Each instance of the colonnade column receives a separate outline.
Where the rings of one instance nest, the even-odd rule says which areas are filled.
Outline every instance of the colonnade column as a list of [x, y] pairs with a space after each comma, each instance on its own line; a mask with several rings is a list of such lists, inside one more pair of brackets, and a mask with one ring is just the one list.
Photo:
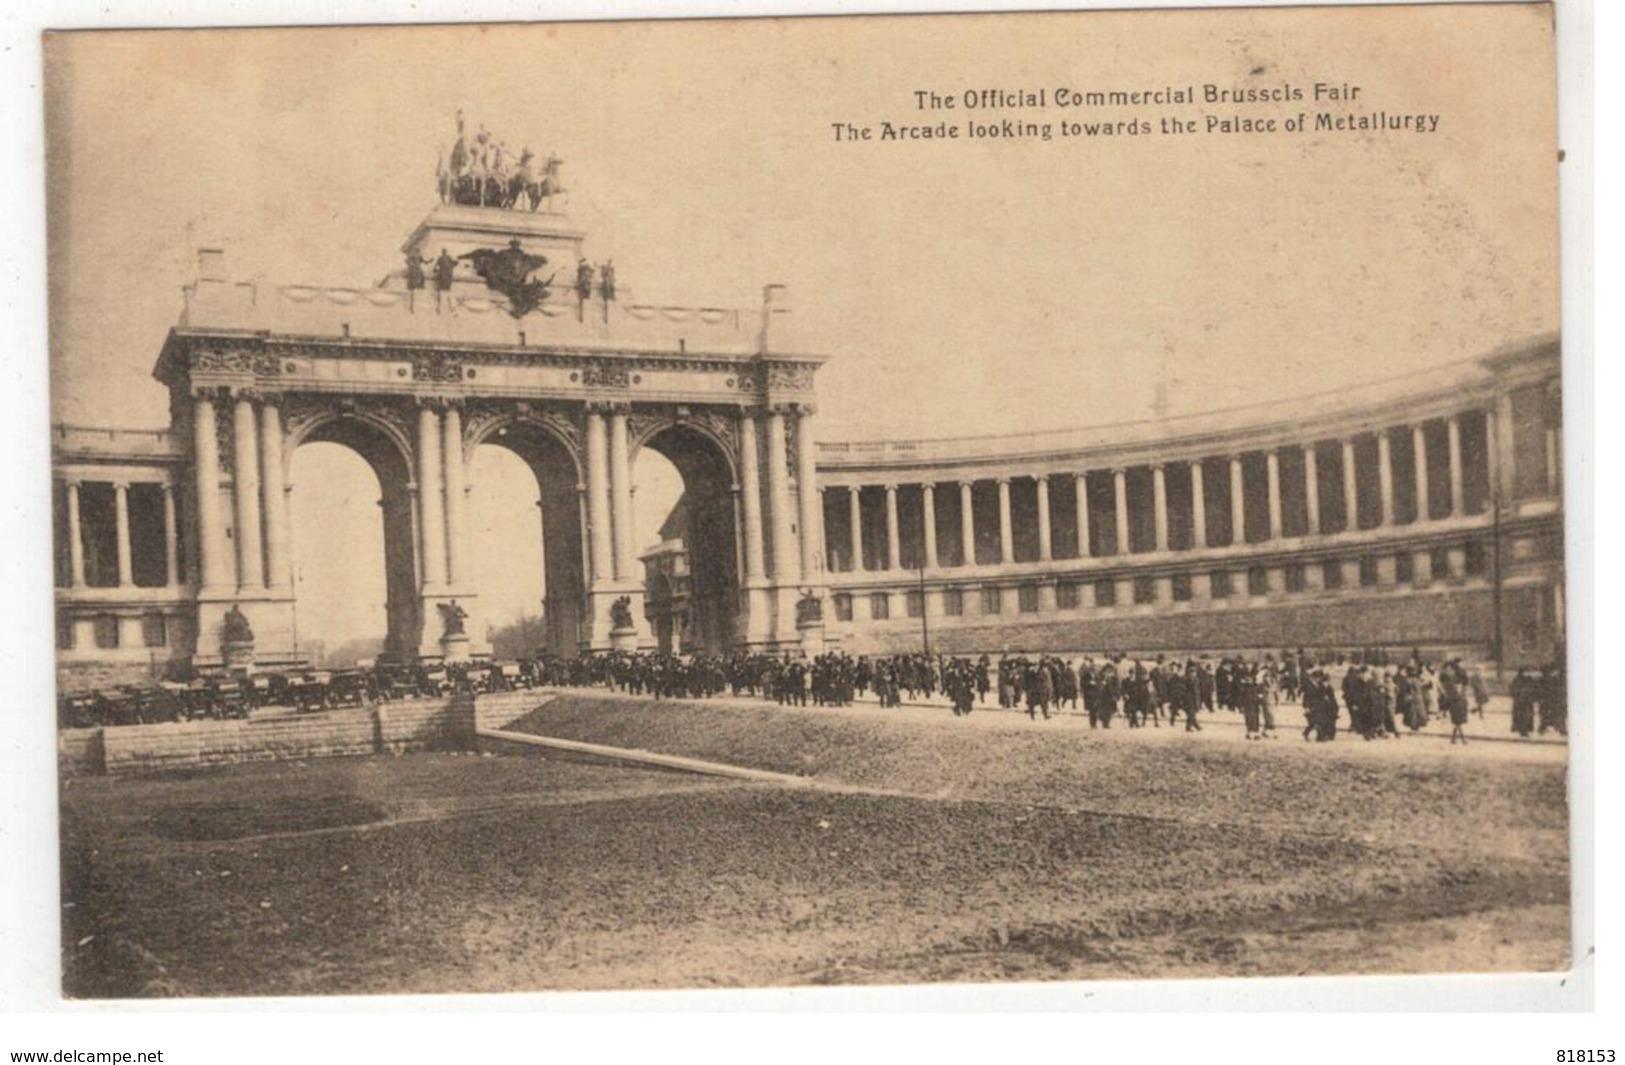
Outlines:
[[1039, 541], [1039, 556], [1041, 561], [1049, 561], [1053, 560], [1049, 489], [1047, 474], [1036, 477], [1037, 499], [1037, 514]]
[[1358, 529], [1358, 501], [1356, 455], [1353, 440], [1343, 440], [1342, 445], [1342, 464], [1345, 512], [1345, 531], [1352, 531]]
[[1319, 489], [1318, 478], [1318, 457], [1316, 445], [1312, 442], [1304, 447], [1305, 490], [1307, 518], [1307, 534], [1313, 536], [1321, 534]]
[[860, 486], [852, 486], [848, 488], [849, 498], [849, 533], [853, 572], [861, 572], [864, 568]]
[[83, 536], [80, 506], [80, 481], [71, 480], [66, 483], [67, 494], [70, 576], [70, 587], [80, 588], [85, 585]]
[[177, 509], [175, 501], [175, 486], [166, 482], [161, 485], [165, 544], [166, 585], [173, 587], [182, 583], [181, 577], [178, 571], [178, 540]]
[[420, 402], [418, 419], [418, 484], [420, 537], [422, 560], [422, 591], [426, 593], [443, 591], [445, 584], [445, 529], [442, 480], [443, 460], [440, 413], [428, 402]]
[[1511, 498], [1511, 472], [1510, 441], [1502, 441], [1503, 432], [1510, 434], [1510, 397], [1504, 393], [1496, 396], [1494, 407], [1486, 410], [1486, 452], [1489, 487], [1492, 499], [1507, 500]]
[[1232, 544], [1245, 544], [1245, 504], [1242, 459], [1239, 455], [1229, 456], [1230, 472], [1230, 489]]
[[1413, 462], [1415, 482], [1416, 504], [1415, 521], [1419, 523], [1429, 521], [1429, 481], [1427, 467], [1427, 457], [1425, 423], [1419, 421], [1413, 428]]
[[233, 472], [238, 566], [238, 587], [241, 592], [259, 592], [265, 587], [262, 549], [260, 495], [258, 468], [259, 459], [255, 408], [248, 395], [239, 393], [234, 402]]
[[220, 511], [220, 472], [215, 403], [208, 394], [198, 394], [194, 400], [193, 414], [195, 487], [199, 534], [196, 549], [198, 554], [201, 591], [205, 593], [220, 593], [227, 583], [223, 568], [226, 561], [225, 549], [220, 538], [222, 526]]
[[1189, 462], [1192, 497], [1192, 511], [1193, 531], [1192, 546], [1197, 549], [1204, 549], [1207, 545], [1204, 474], [1202, 461], [1199, 459]]
[[927, 482], [922, 485], [922, 512], [925, 565], [927, 569], [935, 570], [939, 567], [934, 496], [934, 484]]
[[630, 469], [627, 411], [624, 405], [616, 405], [610, 409], [608, 425], [608, 446], [611, 489], [611, 517], [614, 577], [618, 581], [629, 581], [634, 579], [635, 552], [634, 543], [633, 499]]
[[889, 483], [884, 486], [885, 490], [885, 506], [887, 549], [887, 556], [885, 569], [894, 570], [901, 568], [900, 552], [900, 535], [897, 499], [897, 485]]
[[1267, 489], [1269, 528], [1269, 536], [1272, 540], [1281, 538], [1283, 528], [1278, 449], [1270, 448], [1266, 453]]
[[822, 569], [822, 511], [817, 485], [815, 439], [813, 433], [813, 411], [809, 408], [801, 408], [797, 418], [797, 440], [796, 461], [802, 579], [813, 582]]
[[1390, 437], [1388, 431], [1379, 431], [1377, 435], [1378, 450], [1380, 503], [1381, 507], [1379, 526], [1384, 527], [1391, 525], [1393, 520], [1393, 486]]
[[[756, 419], [753, 411], [742, 411], [739, 423], [741, 465], [741, 486], [745, 550], [745, 576], [747, 580], [756, 580], [766, 576], [763, 534]], [[856, 565], [861, 569], [861, 554]]]
[[283, 459], [283, 432], [280, 413], [280, 397], [267, 397], [261, 409], [260, 450], [263, 484], [263, 507], [266, 530], [266, 584], [273, 591], [286, 592], [291, 586], [291, 575], [286, 483]]
[[1168, 514], [1165, 471], [1164, 464], [1158, 463], [1152, 466], [1153, 480], [1153, 509], [1155, 542], [1154, 549], [1158, 552], [1168, 551]]
[[1450, 517], [1460, 517], [1465, 511], [1462, 457], [1459, 416], [1453, 415], [1447, 419], [1447, 435], [1449, 472], [1451, 488]]
[[998, 490], [1000, 553], [1000, 562], [1007, 564], [1013, 561], [1013, 536], [1010, 501], [1009, 479], [1002, 477], [997, 480]]
[[976, 551], [973, 504], [973, 482], [969, 481], [959, 481], [960, 499], [961, 533], [963, 557], [963, 565], [969, 567], [976, 565]]
[[792, 548], [791, 519], [788, 485], [788, 456], [786, 427], [782, 410], [770, 408], [767, 419], [768, 435], [768, 447], [767, 451], [770, 515], [773, 538], [773, 577], [780, 585], [794, 585], [800, 583], [799, 557]]
[[128, 507], [128, 482], [114, 482], [115, 501], [116, 551], [118, 584], [122, 589], [133, 586], [132, 564]]
[[455, 588], [465, 584], [471, 577], [466, 555], [468, 534], [467, 521], [467, 490], [463, 444], [463, 430], [460, 407], [456, 402], [447, 405], [442, 422], [443, 431], [445, 512], [448, 540], [448, 583]]
[[1080, 473], [1075, 476], [1075, 500], [1078, 552], [1079, 558], [1086, 559], [1091, 557], [1091, 538], [1089, 518], [1087, 490], [1087, 473]]
[[1130, 554], [1130, 547], [1126, 480], [1126, 471], [1122, 468], [1116, 468], [1112, 470], [1113, 479], [1116, 545], [1116, 553], [1120, 555]]

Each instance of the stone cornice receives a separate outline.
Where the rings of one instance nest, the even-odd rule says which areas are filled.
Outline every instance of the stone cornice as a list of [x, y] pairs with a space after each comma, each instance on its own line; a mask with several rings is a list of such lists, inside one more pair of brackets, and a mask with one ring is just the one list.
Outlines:
[[658, 352], [620, 350], [612, 347], [462, 344], [440, 341], [285, 335], [222, 329], [176, 328], [171, 331], [153, 374], [160, 380], [171, 384], [184, 369], [272, 377], [284, 370], [276, 361], [298, 358], [334, 358], [412, 362], [427, 358], [449, 359], [482, 366], [527, 366], [591, 368], [612, 362], [617, 369], [750, 373], [765, 370], [766, 381], [752, 381], [748, 392], [809, 389], [811, 374], [828, 359], [823, 356], [800, 354], [744, 354], [706, 351]]
[[1353, 389], [1175, 419], [1136, 422], [1030, 434], [915, 440], [819, 442], [819, 475], [833, 484], [886, 480], [901, 473], [943, 481], [991, 479], [1014, 472], [1037, 475], [1174, 463], [1344, 439], [1492, 407], [1497, 394], [1534, 376], [1551, 376], [1559, 370], [1557, 342], [1543, 337], [1522, 345], [1506, 347], [1487, 357]]

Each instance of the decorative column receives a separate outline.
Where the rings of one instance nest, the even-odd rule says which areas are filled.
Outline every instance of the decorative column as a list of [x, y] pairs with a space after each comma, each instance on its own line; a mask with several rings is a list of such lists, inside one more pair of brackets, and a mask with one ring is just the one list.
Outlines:
[[1345, 531], [1353, 531], [1358, 529], [1358, 499], [1356, 454], [1353, 439], [1347, 439], [1342, 442], [1342, 464], [1345, 510]]
[[422, 592], [443, 592], [446, 582], [445, 524], [443, 504], [443, 455], [441, 445], [441, 415], [430, 402], [420, 400], [418, 432], [418, 479], [420, 539], [422, 556]]
[[998, 490], [1000, 549], [1000, 562], [1006, 564], [1013, 562], [1013, 536], [1008, 478], [1002, 477], [997, 480]]
[[1087, 472], [1075, 475], [1075, 501], [1078, 551], [1079, 559], [1087, 559], [1091, 557], [1092, 550], [1088, 507], [1087, 484]]
[[[587, 484], [578, 481], [576, 488], [579, 535], [583, 581], [586, 590], [590, 591], [596, 577], [593, 560], [591, 506]], [[541, 499], [537, 505], [541, 507]]]
[[467, 556], [468, 537], [467, 514], [468, 485], [466, 481], [461, 412], [459, 403], [449, 403], [443, 416], [442, 433], [444, 460], [445, 515], [448, 543], [448, 584], [467, 593], [472, 589], [461, 588], [471, 577]]
[[1127, 555], [1131, 550], [1129, 535], [1128, 504], [1126, 486], [1126, 470], [1120, 467], [1112, 470], [1113, 480], [1116, 542], [1116, 554]]
[[118, 581], [119, 588], [133, 587], [132, 564], [128, 507], [128, 482], [114, 482], [115, 496], [116, 546]]
[[1244, 485], [1242, 461], [1240, 454], [1229, 457], [1230, 469], [1230, 500], [1231, 506], [1232, 544], [1242, 544], [1246, 543]]
[[1049, 562], [1053, 559], [1048, 475], [1040, 475], [1035, 478], [1037, 494], [1037, 515], [1039, 539], [1039, 556], [1041, 561]]
[[609, 478], [608, 431], [602, 406], [589, 405], [586, 416], [587, 482], [588, 494], [587, 503], [592, 583], [613, 580], [614, 570], [611, 506]]
[[264, 589], [264, 576], [258, 462], [257, 420], [252, 400], [246, 394], [238, 394], [234, 404], [234, 489], [238, 567], [238, 588], [241, 593], [258, 593]]
[[931, 571], [939, 567], [934, 498], [934, 483], [927, 482], [922, 485], [922, 506], [923, 536], [925, 556], [925, 567]]
[[220, 471], [215, 406], [212, 398], [206, 392], [195, 396], [193, 412], [195, 493], [199, 532], [196, 550], [199, 560], [200, 594], [220, 594], [228, 582], [224, 569], [227, 558], [225, 548], [221, 541], [222, 524], [220, 512]]
[[860, 572], [864, 570], [861, 504], [861, 486], [852, 486], [848, 488], [849, 498], [849, 530], [853, 572]]
[[1415, 522], [1419, 523], [1428, 522], [1430, 515], [1425, 423], [1420, 421], [1413, 428], [1413, 461], [1415, 482], [1416, 508]]
[[737, 482], [730, 485], [730, 489], [735, 553], [734, 565], [736, 575], [742, 582], [746, 573], [743, 521], [741, 509], [741, 486]]
[[885, 569], [896, 570], [901, 568], [900, 551], [900, 535], [897, 499], [897, 484], [889, 483], [884, 486], [885, 490], [885, 514], [886, 520], [887, 554]]
[[822, 570], [822, 511], [820, 495], [817, 489], [816, 454], [812, 409], [803, 406], [797, 416], [796, 464], [802, 575], [804, 580], [811, 582], [818, 580]]
[[1450, 490], [1450, 517], [1459, 517], [1465, 513], [1463, 473], [1459, 415], [1452, 415], [1447, 420], [1448, 451]]
[[71, 479], [67, 482], [68, 540], [70, 564], [70, 587], [81, 588], [85, 586], [83, 537], [80, 504], [80, 481]]
[[1377, 433], [1379, 469], [1379, 483], [1381, 510], [1379, 525], [1383, 527], [1391, 526], [1393, 519], [1393, 485], [1390, 437], [1388, 431], [1382, 430]]
[[635, 578], [634, 517], [626, 406], [618, 404], [611, 408], [608, 424], [608, 445], [611, 488], [611, 524], [613, 540], [613, 564], [614, 576], [617, 581], [630, 581]]
[[1307, 535], [1316, 536], [1321, 533], [1319, 488], [1318, 479], [1318, 457], [1316, 445], [1312, 442], [1304, 447], [1305, 488], [1307, 519]]
[[1154, 548], [1158, 553], [1168, 551], [1168, 515], [1165, 468], [1161, 462], [1152, 465], [1153, 481], [1153, 506], [1155, 541]]
[[1200, 549], [1207, 547], [1207, 538], [1205, 504], [1205, 491], [1203, 465], [1199, 458], [1189, 463], [1192, 492], [1193, 548]]
[[[745, 554], [745, 575], [748, 580], [758, 580], [766, 576], [756, 422], [754, 411], [743, 411], [740, 416], [739, 425]], [[857, 564], [861, 568], [861, 555]]]
[[177, 510], [175, 502], [175, 487], [168, 482], [161, 484], [163, 512], [165, 545], [166, 584], [172, 588], [182, 583], [178, 568], [178, 539]]
[[1278, 449], [1270, 448], [1266, 453], [1267, 489], [1269, 528], [1269, 538], [1273, 540], [1282, 538], [1283, 528]]
[[969, 481], [959, 481], [961, 511], [961, 535], [963, 547], [963, 565], [969, 567], [976, 566], [976, 551], [973, 500], [973, 482]]
[[771, 408], [767, 417], [768, 440], [767, 456], [770, 514], [773, 542], [773, 575], [777, 584], [795, 586], [800, 580], [799, 559], [792, 547], [792, 520], [788, 484], [788, 456], [786, 428], [783, 411]]
[[266, 585], [275, 592], [287, 592], [291, 585], [291, 573], [286, 481], [283, 457], [283, 432], [280, 414], [281, 396], [268, 396], [261, 407], [260, 450], [263, 491], [263, 508], [266, 536]]

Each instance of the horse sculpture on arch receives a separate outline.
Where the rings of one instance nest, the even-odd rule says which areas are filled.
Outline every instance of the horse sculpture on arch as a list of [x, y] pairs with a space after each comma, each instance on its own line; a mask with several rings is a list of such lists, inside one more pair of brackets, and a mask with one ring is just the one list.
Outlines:
[[448, 157], [443, 144], [439, 150], [436, 169], [436, 188], [441, 203], [450, 205], [499, 207], [506, 209], [539, 211], [545, 204], [550, 211], [553, 198], [566, 193], [559, 176], [562, 159], [550, 154], [537, 172], [536, 154], [526, 146], [515, 165], [504, 145], [482, 130], [470, 141], [463, 129], [462, 118], [459, 111], [457, 138]]
[[534, 171], [534, 154], [527, 147], [522, 154], [518, 168], [508, 182], [506, 199], [502, 206], [517, 209], [521, 196], [527, 197], [530, 211], [535, 212], [546, 202], [551, 210], [551, 201], [554, 196], [566, 193], [559, 178], [559, 170], [563, 161], [551, 154], [544, 163], [539, 177]]

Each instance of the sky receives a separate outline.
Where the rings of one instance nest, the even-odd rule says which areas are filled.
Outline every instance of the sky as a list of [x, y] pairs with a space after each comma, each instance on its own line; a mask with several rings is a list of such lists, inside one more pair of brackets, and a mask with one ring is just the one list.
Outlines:
[[[1171, 416], [1249, 404], [1266, 405], [1465, 358], [1557, 328], [1556, 146], [1551, 24], [1538, 8], [1409, 8], [636, 23], [477, 27], [58, 34], [46, 43], [53, 419], [81, 425], [166, 425], [167, 398], [150, 374], [202, 245], [224, 246], [233, 275], [273, 283], [369, 285], [397, 266], [397, 247], [434, 204], [434, 162], [459, 110], [508, 141], [561, 156], [570, 212], [595, 260], [614, 258], [621, 286], [652, 302], [753, 307], [764, 283], [788, 284], [800, 334], [829, 361], [818, 375], [822, 440], [928, 437], [1084, 426], [1150, 417], [1160, 384]], [[1360, 98], [1333, 111], [1439, 115], [1437, 131], [1060, 137], [1059, 122], [1110, 118], [1287, 118], [1332, 107], [1315, 103], [920, 111], [917, 90], [963, 100], [967, 89], [1150, 90], [1211, 83], [1228, 90], [1360, 86]], [[837, 141], [832, 124], [996, 123], [1006, 118], [1052, 124], [1052, 139]]]

